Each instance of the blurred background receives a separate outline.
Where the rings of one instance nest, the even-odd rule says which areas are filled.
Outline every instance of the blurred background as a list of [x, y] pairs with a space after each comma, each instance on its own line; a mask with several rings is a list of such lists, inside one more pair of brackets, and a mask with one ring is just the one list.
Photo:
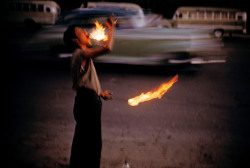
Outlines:
[[[71, 146], [75, 123], [72, 112], [75, 93], [72, 89], [70, 66], [71, 52], [63, 43], [63, 34], [69, 25], [75, 24], [90, 33], [94, 31], [96, 21], [104, 25], [107, 18], [111, 13], [117, 20], [114, 37], [114, 47], [112, 52], [94, 60], [98, 75], [103, 89], [113, 91], [115, 97], [110, 101], [103, 101], [102, 126], [103, 146], [101, 168], [121, 168], [127, 160], [131, 168], [200, 168], [221, 167], [229, 168], [250, 166], [248, 160], [250, 153], [250, 137], [248, 129], [250, 125], [249, 106], [250, 80], [249, 76], [250, 68], [250, 46], [249, 23], [247, 17], [249, 9], [245, 1], [207, 0], [209, 1], [159, 0], [109, 1], [65, 0], [46, 1], [31, 0], [10, 0], [1, 2], [0, 18], [2, 31], [1, 35], [2, 69], [3, 84], [2, 91], [4, 96], [3, 109], [3, 128], [4, 163], [10, 167], [24, 166], [30, 168], [68, 168]], [[128, 99], [149, 91], [170, 80], [175, 74], [179, 74], [179, 81], [161, 98], [142, 103], [134, 107], [128, 105]], [[102, 41], [91, 40], [94, 47], [102, 45]]]

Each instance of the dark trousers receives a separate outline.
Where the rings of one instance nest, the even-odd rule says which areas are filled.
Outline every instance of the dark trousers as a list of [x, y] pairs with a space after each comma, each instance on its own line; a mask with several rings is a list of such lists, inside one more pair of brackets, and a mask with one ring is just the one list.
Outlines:
[[70, 168], [100, 168], [101, 151], [102, 147], [101, 124], [101, 115], [102, 103], [99, 96], [94, 92], [90, 90], [82, 88], [77, 90], [77, 94], [75, 98], [75, 102], [73, 111], [74, 113], [74, 117], [76, 121], [75, 131], [73, 139], [70, 160]]

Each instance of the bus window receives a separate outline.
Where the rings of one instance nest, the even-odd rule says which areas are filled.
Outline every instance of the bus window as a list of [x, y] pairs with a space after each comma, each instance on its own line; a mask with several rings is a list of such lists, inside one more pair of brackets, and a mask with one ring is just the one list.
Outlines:
[[46, 7], [46, 12], [50, 12], [50, 8], [48, 7]]
[[212, 18], [212, 11], [206, 11], [206, 19], [211, 20]]
[[183, 12], [183, 19], [188, 19], [188, 13], [187, 12]]
[[177, 18], [178, 18], [182, 19], [182, 15], [183, 16], [181, 12], [180, 12], [178, 16], [177, 14]]
[[220, 18], [220, 12], [219, 11], [215, 11], [214, 14], [214, 18], [215, 20], [219, 20]]
[[36, 4], [30, 4], [30, 11], [35, 12], [36, 10]]
[[196, 12], [195, 11], [191, 11], [190, 13], [189, 11], [189, 18], [192, 19], [196, 19]]
[[234, 20], [235, 18], [235, 12], [230, 12], [229, 14], [229, 18], [230, 20]]
[[204, 11], [198, 11], [198, 15], [199, 19], [204, 19]]
[[238, 15], [237, 19], [238, 21], [242, 21], [243, 19], [242, 15]]
[[188, 15], [187, 12], [183, 11], [181, 11], [177, 17], [181, 19], [188, 19]]
[[228, 18], [228, 12], [222, 12], [222, 19], [227, 20]]
[[42, 5], [38, 5], [38, 10], [39, 12], [43, 12], [44, 10], [44, 6]]

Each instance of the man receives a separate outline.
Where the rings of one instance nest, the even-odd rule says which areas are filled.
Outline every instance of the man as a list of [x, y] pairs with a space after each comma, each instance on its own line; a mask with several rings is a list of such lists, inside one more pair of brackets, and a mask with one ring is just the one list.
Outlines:
[[92, 58], [102, 55], [112, 50], [113, 42], [114, 21], [112, 15], [107, 19], [106, 23], [109, 29], [108, 39], [103, 46], [95, 48], [88, 48], [87, 46], [91, 45], [91, 41], [87, 32], [76, 26], [69, 26], [64, 35], [64, 43], [69, 47], [74, 50], [72, 57], [71, 67], [72, 73], [73, 84], [72, 88], [77, 91], [76, 92], [75, 102], [73, 111], [76, 122], [75, 132], [73, 140], [72, 145], [70, 160], [70, 168], [81, 168], [85, 167], [92, 168], [99, 168], [100, 166], [101, 151], [102, 147], [101, 126], [101, 115], [102, 103], [100, 98], [101, 96], [104, 100], [108, 100], [112, 99], [112, 94], [110, 90], [102, 91]]

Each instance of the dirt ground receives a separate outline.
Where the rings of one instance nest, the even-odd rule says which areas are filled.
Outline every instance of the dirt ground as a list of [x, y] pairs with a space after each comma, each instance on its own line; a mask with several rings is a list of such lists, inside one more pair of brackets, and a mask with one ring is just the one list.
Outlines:
[[[249, 66], [249, 44], [238, 40], [239, 44], [229, 41], [226, 46], [229, 53], [228, 62], [224, 64], [215, 64], [187, 67], [175, 70], [167, 68], [155, 68], [148, 70], [149, 67], [113, 66], [107, 69], [104, 65], [97, 67], [98, 72], [103, 88], [112, 90], [115, 98], [111, 101], [103, 101], [102, 124], [103, 141], [102, 160], [101, 168], [121, 168], [126, 159], [132, 168], [197, 168], [226, 168], [241, 167], [245, 165], [249, 165], [248, 158], [250, 154], [249, 115], [249, 93], [250, 89]], [[68, 167], [75, 122], [72, 113], [75, 92], [71, 89], [71, 79], [69, 67], [56, 62], [13, 62], [9, 60], [5, 63], [11, 68], [3, 70], [5, 83], [2, 89], [4, 94], [3, 129], [2, 144], [4, 148], [4, 161], [8, 167], [45, 168], [64, 168]], [[157, 86], [161, 83], [170, 80], [178, 72], [179, 80], [167, 94], [161, 99], [143, 103], [136, 107], [132, 107], [127, 104], [128, 99]]]

